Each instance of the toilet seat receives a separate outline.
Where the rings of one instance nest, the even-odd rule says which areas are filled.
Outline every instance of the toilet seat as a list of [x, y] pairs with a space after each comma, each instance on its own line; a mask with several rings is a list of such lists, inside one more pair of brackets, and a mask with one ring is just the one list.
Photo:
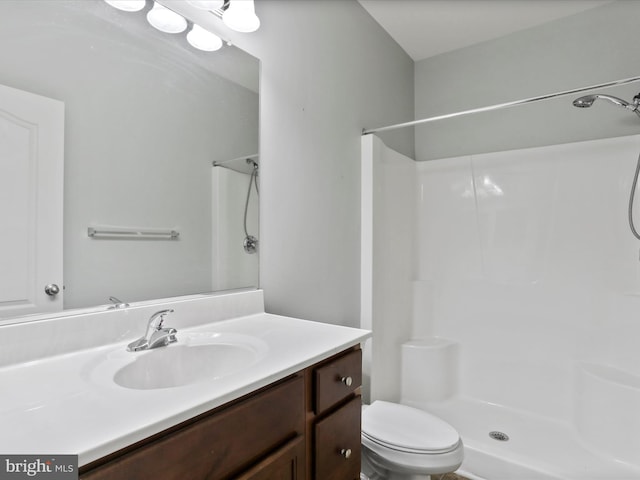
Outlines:
[[444, 454], [460, 447], [460, 438], [455, 429], [447, 423], [427, 412], [403, 405], [382, 401], [375, 401], [362, 411], [362, 436], [371, 442], [385, 448], [404, 453], [426, 455]]
[[460, 441], [451, 447], [437, 450], [423, 450], [411, 449], [404, 447], [400, 447], [372, 438], [363, 432], [363, 440], [368, 441], [364, 444], [371, 448], [372, 444], [377, 445], [385, 449], [407, 454], [416, 455], [436, 455], [448, 453], [455, 450], [455, 449], [459, 448]]

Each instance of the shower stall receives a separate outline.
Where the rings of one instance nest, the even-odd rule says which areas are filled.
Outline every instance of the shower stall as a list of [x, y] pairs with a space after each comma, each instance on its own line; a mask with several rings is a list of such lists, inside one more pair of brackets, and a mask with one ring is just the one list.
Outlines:
[[[640, 479], [640, 274], [640, 243], [631, 231], [639, 200], [634, 199], [640, 152], [640, 120], [636, 118], [638, 99], [630, 102], [596, 92], [580, 99], [578, 94], [606, 84], [459, 113], [467, 115], [532, 104], [541, 105], [551, 97], [569, 118], [590, 114], [592, 122], [605, 121], [600, 115], [618, 115], [636, 123], [638, 134], [463, 155], [456, 157], [417, 162], [387, 147], [373, 130], [362, 137], [362, 230], [361, 325], [373, 329], [373, 339], [364, 347], [365, 397], [400, 402], [429, 411], [449, 422], [462, 436], [466, 454], [460, 473], [477, 480], [635, 480]], [[418, 346], [425, 362], [411, 372], [402, 365], [402, 350]], [[571, 105], [582, 107], [597, 105], [592, 111], [580, 111]], [[630, 112], [616, 111], [615, 104]]]
[[212, 245], [212, 284], [215, 291], [252, 286], [257, 288], [259, 277], [259, 243], [258, 239], [259, 221], [259, 158], [256, 154], [213, 163], [212, 174], [212, 210], [213, 214], [212, 229], [212, 238], [217, 239]]

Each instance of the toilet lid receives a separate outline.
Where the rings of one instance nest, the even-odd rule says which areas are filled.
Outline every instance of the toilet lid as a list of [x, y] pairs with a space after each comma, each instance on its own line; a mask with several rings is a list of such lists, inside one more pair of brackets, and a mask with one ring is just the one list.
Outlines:
[[458, 444], [459, 436], [456, 430], [443, 420], [424, 411], [403, 405], [381, 401], [375, 401], [362, 411], [362, 433], [369, 439], [388, 448], [416, 453], [435, 453], [453, 450]]

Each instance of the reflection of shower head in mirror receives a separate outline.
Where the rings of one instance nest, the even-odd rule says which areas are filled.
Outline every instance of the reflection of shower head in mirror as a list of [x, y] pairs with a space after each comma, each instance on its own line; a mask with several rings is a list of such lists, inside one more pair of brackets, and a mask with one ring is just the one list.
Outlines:
[[632, 111], [640, 117], [640, 113], [639, 109], [640, 105], [640, 93], [633, 98], [633, 103], [626, 102], [626, 101], [614, 96], [599, 94], [594, 94], [581, 97], [573, 101], [573, 106], [580, 108], [588, 108], [592, 106], [597, 99], [602, 99]]
[[252, 158], [248, 158], [247, 157], [246, 162], [248, 165], [252, 165], [255, 172], [257, 172], [259, 168], [259, 164], [253, 159]]

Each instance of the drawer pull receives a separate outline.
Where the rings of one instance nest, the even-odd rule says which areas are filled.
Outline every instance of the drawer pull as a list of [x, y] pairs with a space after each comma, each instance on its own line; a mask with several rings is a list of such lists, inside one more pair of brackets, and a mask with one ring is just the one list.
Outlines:
[[340, 380], [343, 383], [348, 387], [352, 386], [353, 380], [351, 376], [347, 376], [345, 377], [341, 377]]
[[350, 458], [352, 454], [352, 450], [350, 449], [342, 449], [341, 448], [340, 453], [345, 459], [349, 459]]

